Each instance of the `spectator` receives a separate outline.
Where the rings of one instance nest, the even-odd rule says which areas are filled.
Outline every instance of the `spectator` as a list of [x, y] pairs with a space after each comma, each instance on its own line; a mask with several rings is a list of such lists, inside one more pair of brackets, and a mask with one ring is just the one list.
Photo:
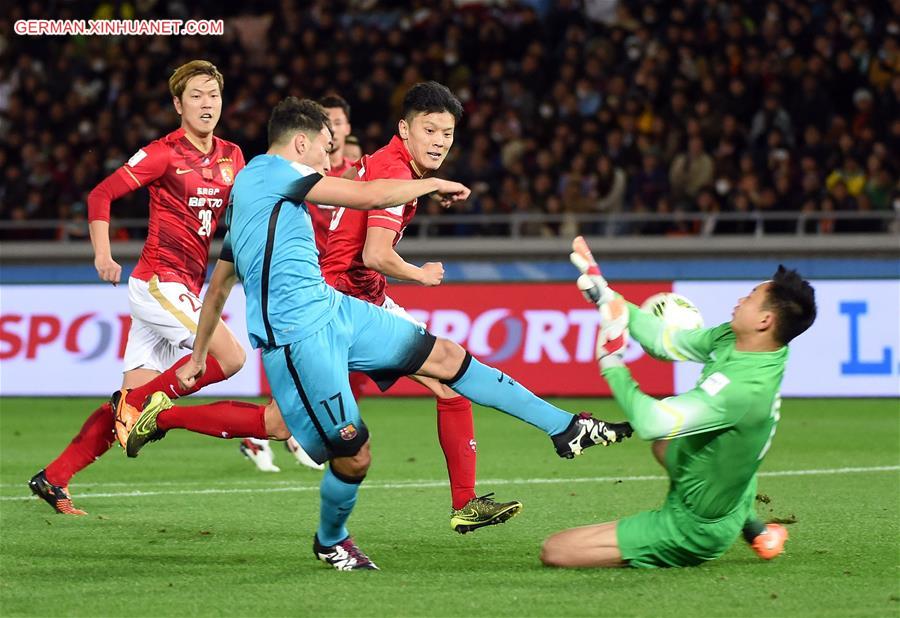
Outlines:
[[882, 164], [880, 160], [873, 155], [870, 159], [868, 174], [868, 178], [865, 186], [864, 193], [869, 199], [874, 210], [879, 211], [889, 211], [891, 208], [891, 196], [894, 183], [890, 173]]
[[632, 196], [639, 197], [642, 204], [648, 209], [657, 210], [657, 204], [662, 197], [668, 198], [669, 190], [667, 175], [658, 156], [653, 152], [647, 152], [642, 158], [642, 166], [633, 179], [631, 189]]
[[793, 144], [793, 132], [791, 119], [788, 113], [781, 105], [778, 97], [773, 94], [769, 94], [764, 99], [762, 108], [753, 116], [749, 137], [752, 144], [758, 148], [764, 147], [763, 141], [773, 129], [779, 130], [785, 141], [789, 145]]
[[839, 203], [843, 199], [836, 195], [839, 184], [841, 192], [845, 191], [851, 196], [859, 196], [863, 191], [866, 184], [866, 177], [857, 160], [853, 156], [845, 158], [843, 165], [839, 168], [832, 171], [828, 176], [826, 180], [826, 187], [837, 199]]
[[604, 213], [619, 213], [623, 211], [627, 180], [625, 172], [619, 167], [615, 166], [609, 156], [603, 155], [598, 158], [592, 181], [592, 193], [595, 198], [595, 210]]
[[669, 175], [672, 196], [676, 203], [689, 204], [696, 198], [700, 190], [712, 183], [714, 176], [714, 165], [713, 158], [704, 151], [702, 138], [698, 136], [689, 138], [687, 151], [676, 156], [670, 168]]

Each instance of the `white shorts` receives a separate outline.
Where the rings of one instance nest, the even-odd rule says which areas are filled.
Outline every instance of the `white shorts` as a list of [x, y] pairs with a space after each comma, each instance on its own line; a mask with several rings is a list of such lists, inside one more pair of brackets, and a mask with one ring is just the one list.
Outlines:
[[128, 280], [130, 309], [132, 320], [124, 356], [124, 371], [142, 368], [163, 372], [185, 354], [184, 349], [192, 349], [201, 307], [201, 300], [180, 282], [161, 282], [154, 275], [149, 282], [132, 277]]
[[388, 296], [386, 295], [381, 307], [385, 310], [427, 330], [427, 328], [425, 324], [417, 320]]

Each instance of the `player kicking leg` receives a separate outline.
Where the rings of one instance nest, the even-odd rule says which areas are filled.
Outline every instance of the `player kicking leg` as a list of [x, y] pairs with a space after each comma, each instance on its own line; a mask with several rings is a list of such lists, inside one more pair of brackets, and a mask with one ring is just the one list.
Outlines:
[[[758, 555], [769, 560], [781, 553], [787, 534], [779, 525], [764, 529], [755, 517], [756, 473], [773, 440], [780, 415], [780, 386], [787, 358], [787, 343], [807, 330], [816, 317], [814, 290], [795, 272], [780, 267], [772, 279], [757, 286], [737, 304], [731, 321], [709, 329], [677, 330], [628, 303], [610, 289], [581, 240], [573, 250], [573, 261], [582, 272], [578, 285], [590, 301], [597, 303], [604, 318], [596, 349], [603, 376], [641, 439], [657, 441], [653, 450], [671, 478], [670, 488], [662, 507], [616, 521], [567, 530], [549, 537], [542, 547], [541, 560], [550, 567], [671, 567], [696, 565], [720, 557], [743, 531]], [[659, 401], [640, 392], [622, 358], [629, 332], [649, 354], [660, 359], [694, 361], [705, 365], [699, 384], [691, 391]]]

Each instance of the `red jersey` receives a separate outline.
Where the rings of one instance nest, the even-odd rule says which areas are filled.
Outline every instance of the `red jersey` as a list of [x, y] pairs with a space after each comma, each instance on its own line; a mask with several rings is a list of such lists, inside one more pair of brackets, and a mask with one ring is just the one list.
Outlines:
[[[317, 250], [318, 249], [320, 264], [324, 256], [328, 240], [329, 228], [335, 208], [334, 206], [324, 205], [317, 205], [307, 201], [308, 209], [312, 222]], [[356, 162], [344, 156], [341, 165], [332, 168], [327, 175], [334, 177], [341, 177]]]
[[[398, 244], [406, 227], [415, 215], [417, 200], [384, 210], [361, 211], [339, 207], [334, 213], [328, 240], [328, 251], [321, 264], [326, 282], [345, 294], [379, 305], [384, 302], [386, 282], [384, 275], [365, 266], [362, 256], [368, 229], [372, 227], [384, 228], [397, 232], [392, 245]], [[356, 166], [360, 168], [358, 179], [365, 181], [380, 179], [394, 179], [407, 180], [419, 178], [412, 165], [412, 158], [399, 136], [394, 136], [389, 144], [370, 155], [364, 156]]]
[[[147, 185], [150, 194], [148, 234], [138, 263], [131, 276], [147, 281], [157, 274], [160, 281], [182, 283], [195, 294], [199, 293], [206, 276], [210, 244], [220, 218], [226, 210], [235, 176], [246, 165], [239, 146], [214, 136], [212, 151], [203, 154], [188, 140], [183, 129], [179, 129], [140, 149], [115, 173], [132, 191]], [[90, 219], [104, 218], [101, 214]]]

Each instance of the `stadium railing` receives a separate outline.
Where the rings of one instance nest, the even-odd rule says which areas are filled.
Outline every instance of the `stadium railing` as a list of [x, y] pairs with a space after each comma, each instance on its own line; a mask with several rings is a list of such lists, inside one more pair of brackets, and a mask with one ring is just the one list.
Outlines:
[[[599, 238], [606, 252], [618, 255], [697, 255], [786, 253], [791, 254], [900, 255], [900, 213], [887, 211], [865, 212], [800, 213], [792, 212], [706, 213], [620, 213], [612, 214], [580, 213], [546, 214], [542, 213], [418, 215], [404, 234], [404, 255], [444, 256], [458, 258], [558, 256], [567, 253], [571, 235], [578, 234]], [[0, 258], [5, 263], [42, 261], [81, 260], [92, 257], [91, 247], [86, 238], [19, 240], [23, 233], [43, 232], [50, 236], [60, 229], [73, 229], [72, 220], [33, 220], [29, 221], [0, 221]], [[132, 259], [140, 255], [141, 240], [114, 242], [116, 258]], [[113, 219], [114, 227], [128, 229], [139, 235], [149, 223], [143, 219]], [[825, 223], [836, 232], [819, 234], [818, 227]], [[217, 255], [220, 240], [213, 243], [212, 254]]]

